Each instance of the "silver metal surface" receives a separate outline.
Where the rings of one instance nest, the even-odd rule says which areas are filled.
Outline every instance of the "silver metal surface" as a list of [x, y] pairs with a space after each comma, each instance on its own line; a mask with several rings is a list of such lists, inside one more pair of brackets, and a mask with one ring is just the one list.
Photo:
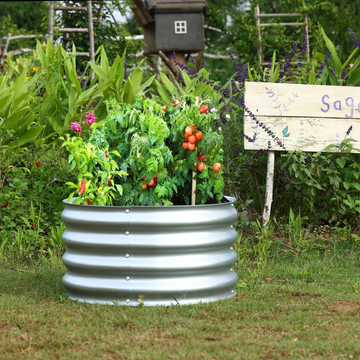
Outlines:
[[235, 295], [234, 287], [237, 282], [237, 275], [232, 268], [238, 257], [232, 246], [237, 237], [237, 231], [231, 226], [237, 218], [237, 211], [233, 206], [234, 198], [227, 197], [229, 202], [210, 205], [154, 207], [147, 206], [125, 207], [114, 207], [75, 205], [64, 200], [65, 208], [61, 216], [66, 226], [62, 239], [66, 246], [66, 252], [63, 257], [63, 262], [68, 270], [62, 280], [70, 299], [94, 303], [129, 305], [137, 306], [142, 303], [146, 306], [180, 304], [190, 304], [200, 302], [208, 302], [231, 297]]

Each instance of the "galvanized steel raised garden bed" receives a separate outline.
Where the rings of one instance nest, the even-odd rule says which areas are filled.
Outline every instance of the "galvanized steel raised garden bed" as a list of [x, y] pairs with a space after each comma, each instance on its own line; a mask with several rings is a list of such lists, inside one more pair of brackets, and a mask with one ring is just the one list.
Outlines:
[[63, 257], [63, 261], [68, 271], [62, 279], [70, 299], [94, 303], [129, 305], [138, 305], [142, 303], [148, 306], [158, 305], [187, 304], [214, 301], [235, 296], [234, 288], [238, 277], [232, 268], [238, 257], [232, 246], [238, 235], [232, 225], [238, 216], [234, 204], [235, 198], [227, 197], [228, 202], [210, 205], [155, 207], [149, 206], [115, 207], [75, 205], [64, 199], [65, 207], [61, 217], [67, 227], [61, 238], [66, 245], [66, 252]]

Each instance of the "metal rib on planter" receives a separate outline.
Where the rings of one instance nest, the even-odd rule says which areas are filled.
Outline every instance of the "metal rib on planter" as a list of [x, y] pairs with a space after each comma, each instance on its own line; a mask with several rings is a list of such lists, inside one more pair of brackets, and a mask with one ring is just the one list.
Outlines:
[[237, 217], [237, 212], [233, 204], [236, 199], [228, 197], [229, 202], [210, 205], [155, 207], [148, 206], [114, 207], [75, 205], [64, 199], [65, 207], [62, 218], [67, 228], [61, 238], [66, 245], [66, 252], [63, 257], [63, 261], [68, 271], [62, 279], [70, 299], [107, 304], [136, 305], [143, 303], [148, 306], [158, 305], [185, 304], [214, 301], [225, 298], [229, 298], [235, 295], [234, 287], [237, 281], [237, 274], [231, 269], [237, 258], [237, 253], [231, 248], [238, 235], [232, 225]]

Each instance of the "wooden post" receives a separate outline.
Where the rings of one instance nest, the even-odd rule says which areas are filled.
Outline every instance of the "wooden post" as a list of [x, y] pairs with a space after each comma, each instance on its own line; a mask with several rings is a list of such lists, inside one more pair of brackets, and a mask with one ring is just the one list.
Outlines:
[[262, 63], [262, 52], [261, 37], [261, 33], [260, 22], [259, 13], [260, 15], [259, 5], [257, 4], [255, 8], [255, 16], [257, 32], [258, 46], [257, 45], [259, 61], [260, 67]]
[[270, 151], [268, 155], [267, 170], [266, 184], [265, 203], [263, 213], [262, 226], [265, 227], [270, 218], [272, 201], [273, 201], [273, 189], [274, 177], [275, 157], [275, 153], [274, 151]]
[[[87, 1], [88, 21], [89, 42], [90, 44], [90, 61], [95, 62], [95, 58], [94, 37], [93, 25], [92, 8], [92, 1]], [[91, 75], [91, 81], [93, 80], [95, 76], [95, 72], [93, 71]]]
[[48, 35], [51, 42], [53, 45], [53, 40], [54, 22], [54, 1], [49, 1], [49, 24]]
[[[194, 170], [192, 173], [192, 186], [191, 205], [196, 205], [196, 180], [195, 175], [196, 177], [196, 173]], [[195, 106], [199, 107], [199, 97], [196, 97], [196, 99]], [[196, 167], [196, 164], [195, 165]]]

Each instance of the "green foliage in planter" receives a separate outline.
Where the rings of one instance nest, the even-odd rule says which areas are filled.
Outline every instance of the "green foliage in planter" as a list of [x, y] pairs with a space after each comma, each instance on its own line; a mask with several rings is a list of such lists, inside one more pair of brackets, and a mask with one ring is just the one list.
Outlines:
[[[222, 135], [217, 132], [214, 120], [218, 116], [214, 113], [200, 113], [200, 106], [211, 100], [204, 99], [198, 105], [194, 96], [186, 96], [169, 108], [142, 96], [137, 97], [133, 106], [114, 102], [108, 104], [109, 114], [104, 121], [91, 125], [92, 133], [88, 143], [80, 138], [66, 140], [64, 144], [71, 154], [69, 160], [73, 168], [78, 170], [78, 184], [68, 184], [77, 189], [78, 197], [75, 203], [98, 205], [166, 205], [190, 203], [192, 176], [197, 180], [196, 200], [199, 205], [211, 198], [221, 201], [224, 182], [220, 173], [215, 173], [212, 168], [213, 164], [222, 162]], [[185, 150], [182, 145], [185, 128], [192, 125], [203, 133], [203, 138], [196, 143], [196, 151]], [[197, 171], [196, 163], [200, 163], [198, 157], [199, 153], [206, 156], [204, 171]]]

